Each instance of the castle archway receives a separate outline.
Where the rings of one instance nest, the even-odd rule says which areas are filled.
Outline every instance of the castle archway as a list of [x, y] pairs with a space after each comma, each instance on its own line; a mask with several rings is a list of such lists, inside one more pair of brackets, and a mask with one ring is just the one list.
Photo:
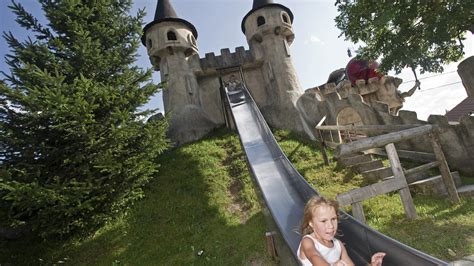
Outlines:
[[[351, 107], [345, 107], [338, 112], [336, 120], [338, 126], [359, 126], [364, 125], [361, 117], [355, 109]], [[362, 132], [358, 132], [355, 130], [339, 130], [339, 138], [341, 143], [350, 142], [353, 140], [366, 136]]]

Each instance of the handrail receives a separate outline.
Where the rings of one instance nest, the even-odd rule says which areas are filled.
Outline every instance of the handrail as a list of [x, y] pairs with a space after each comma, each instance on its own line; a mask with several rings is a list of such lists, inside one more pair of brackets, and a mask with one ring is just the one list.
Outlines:
[[377, 132], [389, 132], [402, 130], [411, 128], [416, 127], [423, 126], [423, 124], [419, 124], [397, 125], [364, 125], [360, 126], [354, 125], [342, 125], [344, 126], [336, 125], [319, 125], [319, 123], [317, 127], [316, 125], [316, 129], [321, 130], [354, 130], [368, 132], [374, 131]]
[[326, 115], [320, 120], [321, 121], [317, 124], [316, 129], [320, 129], [317, 127], [321, 127], [322, 125], [325, 121], [327, 117]]
[[400, 141], [410, 139], [422, 135], [426, 134], [432, 131], [434, 126], [429, 124], [421, 126], [400, 131], [372, 137], [367, 138], [355, 141], [350, 143], [342, 144], [338, 145], [335, 150], [334, 155], [337, 158], [346, 155], [362, 151], [369, 149], [383, 146], [390, 143], [395, 143]]

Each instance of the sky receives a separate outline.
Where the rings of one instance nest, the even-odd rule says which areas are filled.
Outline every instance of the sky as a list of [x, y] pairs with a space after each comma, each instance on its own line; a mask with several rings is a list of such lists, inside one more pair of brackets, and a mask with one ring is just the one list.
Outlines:
[[[293, 29], [295, 33], [295, 40], [290, 48], [294, 64], [303, 89], [311, 88], [325, 83], [329, 74], [334, 70], [345, 67], [350, 58], [347, 54], [347, 49], [356, 50], [357, 46], [344, 40], [340, 35], [340, 30], [336, 28], [334, 20], [338, 13], [333, 0], [277, 0], [273, 1], [287, 7], [293, 12], [294, 18]], [[198, 31], [198, 37], [197, 41], [200, 57], [204, 57], [206, 53], [213, 52], [218, 56], [222, 48], [228, 48], [233, 52], [236, 47], [243, 46], [248, 49], [245, 37], [241, 30], [242, 19], [252, 7], [253, 0], [170, 0], [178, 16], [192, 23]], [[403, 110], [417, 111], [419, 119], [426, 120], [430, 114], [439, 114], [444, 115], [446, 111], [451, 109], [468, 96], [456, 71], [458, 62], [445, 66], [445, 73], [426, 73], [422, 76], [418, 71], [418, 77], [421, 82], [421, 90], [417, 90], [412, 96], [406, 99]], [[18, 26], [15, 21], [15, 17], [7, 7], [11, 2], [8, 0], [0, 0], [0, 32], [10, 31], [20, 39], [24, 39], [28, 36], [28, 32]], [[141, 8], [145, 8], [147, 14], [144, 20], [145, 24], [152, 21], [156, 7], [156, 0], [135, 0], [132, 13]], [[402, 92], [409, 90], [414, 84], [414, 76], [410, 69], [406, 69], [399, 74], [389, 73], [405, 80], [399, 88]], [[17, 0], [29, 11], [46, 24], [37, 0]], [[10, 50], [2, 37], [0, 43], [0, 70], [8, 72], [8, 68], [3, 59]], [[141, 46], [138, 51], [139, 57], [136, 64], [143, 68], [151, 68], [145, 47]], [[469, 32], [465, 44], [466, 57], [474, 55], [474, 38]], [[164, 110], [160, 93], [152, 98], [145, 108], [157, 108]], [[160, 82], [159, 72], [154, 72], [153, 79], [156, 84]]]

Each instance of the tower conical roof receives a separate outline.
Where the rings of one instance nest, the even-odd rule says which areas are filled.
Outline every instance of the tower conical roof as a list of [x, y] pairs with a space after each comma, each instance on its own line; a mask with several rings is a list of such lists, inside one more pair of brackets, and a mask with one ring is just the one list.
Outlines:
[[274, 3], [273, 2], [273, 0], [254, 0], [253, 4], [253, 8], [251, 9], [256, 9], [266, 5]]
[[198, 38], [198, 34], [196, 29], [193, 24], [185, 20], [178, 17], [174, 9], [169, 0], [158, 0], [155, 13], [154, 20], [146, 25], [143, 29], [143, 34], [141, 38], [142, 44], [146, 46], [145, 37], [146, 39], [146, 31], [152, 26], [158, 23], [167, 21], [184, 23], [192, 32], [196, 40]]
[[244, 17], [241, 24], [241, 28], [244, 34], [245, 34], [246, 31], [245, 26], [245, 22], [248, 16], [249, 16], [257, 10], [258, 10], [265, 7], [272, 6], [277, 6], [283, 9], [287, 12], [290, 17], [292, 23], [294, 18], [293, 14], [290, 9], [285, 6], [273, 2], [273, 0], [254, 0], [252, 10], [249, 11]]
[[168, 18], [177, 18], [177, 15], [173, 7], [169, 1], [170, 0], [158, 0], [157, 6], [156, 8], [154, 20], [158, 20]]

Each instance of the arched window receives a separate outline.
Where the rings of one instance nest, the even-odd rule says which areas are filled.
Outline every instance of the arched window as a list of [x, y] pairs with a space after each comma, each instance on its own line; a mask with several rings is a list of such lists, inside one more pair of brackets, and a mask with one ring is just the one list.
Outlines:
[[282, 19], [284, 23], [286, 23], [290, 24], [290, 20], [288, 16], [285, 12], [282, 12]]
[[147, 41], [147, 47], [148, 49], [152, 48], [152, 41], [153, 40], [149, 39]]
[[171, 41], [173, 40], [177, 40], [176, 33], [172, 31], [168, 31], [167, 34], [167, 39]]
[[260, 26], [265, 24], [266, 22], [264, 17], [263, 16], [259, 16], [257, 19], [257, 26]]

